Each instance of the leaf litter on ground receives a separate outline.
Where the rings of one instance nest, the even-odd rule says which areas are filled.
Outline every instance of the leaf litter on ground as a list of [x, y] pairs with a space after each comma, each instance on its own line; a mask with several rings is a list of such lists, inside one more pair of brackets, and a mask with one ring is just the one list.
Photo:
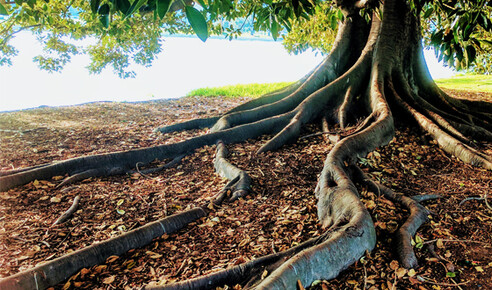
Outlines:
[[[316, 217], [316, 202], [313, 192], [326, 155], [331, 148], [320, 135], [306, 138], [272, 152], [251, 156], [268, 137], [229, 146], [229, 161], [247, 171], [253, 179], [252, 193], [244, 198], [213, 210], [208, 216], [193, 223], [176, 233], [158, 238], [146, 247], [108, 258], [105, 264], [81, 270], [67, 281], [53, 288], [102, 288], [111, 287], [131, 289], [142, 287], [148, 283], [163, 284], [195, 277], [228, 268], [271, 253], [282, 251], [320, 234], [321, 230]], [[444, 289], [462, 286], [470, 289], [491, 288], [492, 262], [492, 215], [483, 201], [473, 200], [460, 204], [465, 198], [483, 196], [490, 192], [492, 173], [466, 165], [446, 154], [431, 140], [417, 131], [400, 126], [392, 143], [375, 151], [359, 161], [365, 172], [380, 182], [405, 195], [440, 194], [442, 199], [425, 203], [433, 214], [414, 239], [415, 248], [421, 268], [406, 270], [400, 266], [392, 251], [392, 235], [408, 214], [404, 210], [376, 193], [361, 189], [361, 198], [373, 216], [378, 237], [376, 248], [332, 281], [317, 280], [312, 289], [344, 288], [369, 289]], [[145, 177], [139, 174], [88, 179], [66, 187], [55, 188], [64, 177], [36, 181], [0, 194], [0, 277], [5, 277], [97, 242], [113, 237], [149, 222], [194, 206], [206, 206], [226, 183], [213, 170], [214, 146], [199, 149], [176, 166]], [[0, 168], [8, 169], [34, 165], [67, 158], [176, 142], [206, 132], [201, 130], [160, 135], [152, 132], [156, 127], [206, 115], [217, 115], [248, 99], [200, 98], [187, 97], [182, 99], [144, 103], [106, 103], [57, 108], [44, 108], [0, 114]], [[79, 208], [67, 222], [52, 226], [53, 222], [66, 210], [77, 195], [81, 196]], [[308, 135], [320, 131], [317, 126], [311, 125], [301, 134]]]

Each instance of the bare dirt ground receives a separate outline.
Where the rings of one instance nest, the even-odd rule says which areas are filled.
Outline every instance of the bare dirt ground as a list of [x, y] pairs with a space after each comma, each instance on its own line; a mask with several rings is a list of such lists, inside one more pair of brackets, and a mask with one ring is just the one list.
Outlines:
[[[377, 247], [333, 281], [316, 281], [316, 289], [492, 289], [492, 215], [491, 202], [492, 172], [466, 165], [445, 153], [431, 140], [416, 129], [399, 128], [391, 144], [359, 160], [365, 171], [384, 184], [405, 195], [440, 194], [442, 199], [425, 202], [432, 212], [431, 221], [423, 226], [414, 240], [420, 267], [408, 271], [400, 267], [392, 251], [392, 235], [408, 214], [397, 205], [372, 192], [361, 189], [361, 195], [373, 217], [378, 235]], [[253, 193], [244, 198], [216, 209], [208, 216], [173, 234], [160, 237], [146, 247], [108, 258], [105, 264], [83, 269], [68, 280], [53, 288], [120, 289], [140, 288], [149, 283], [164, 284], [213, 272], [268, 254], [284, 250], [319, 234], [321, 230], [316, 218], [316, 202], [313, 192], [326, 155], [331, 146], [320, 136], [302, 139], [277, 151], [251, 157], [267, 137], [229, 146], [230, 162], [248, 171], [253, 180]], [[104, 178], [92, 178], [61, 188], [54, 188], [64, 176], [37, 181], [0, 194], [0, 277], [5, 277], [89, 245], [190, 207], [207, 205], [226, 183], [213, 170], [214, 147], [206, 147], [183, 159], [180, 165], [148, 176], [137, 174]], [[141, 103], [100, 103], [58, 108], [43, 108], [0, 114], [0, 168], [9, 169], [34, 165], [78, 156], [150, 146], [181, 140], [206, 132], [201, 130], [163, 135], [152, 132], [156, 127], [193, 118], [218, 114], [248, 99], [200, 98], [184, 98], [176, 100]], [[60, 225], [52, 224], [69, 207], [76, 196], [81, 198], [79, 209], [70, 220]], [[303, 135], [319, 132], [319, 127], [311, 126]], [[485, 150], [492, 154], [491, 144], [485, 144]], [[467, 98], [484, 98], [473, 94]]]

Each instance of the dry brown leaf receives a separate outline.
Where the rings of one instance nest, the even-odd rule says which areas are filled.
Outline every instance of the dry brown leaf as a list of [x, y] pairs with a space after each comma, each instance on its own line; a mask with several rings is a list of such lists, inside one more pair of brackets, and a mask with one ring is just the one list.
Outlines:
[[408, 270], [402, 267], [398, 268], [395, 272], [398, 278], [400, 279], [405, 276], [406, 273], [407, 275]]
[[440, 248], [444, 248], [443, 240], [441, 239], [437, 239], [436, 244], [437, 247]]
[[396, 260], [392, 260], [390, 263], [390, 269], [395, 270], [399, 268], [399, 262]]
[[114, 282], [115, 278], [115, 276], [113, 275], [108, 277], [107, 277], [102, 280], [103, 283], [106, 284], [110, 284]]
[[66, 290], [70, 288], [71, 284], [71, 283], [69, 280], [67, 283], [66, 282], [62, 288], [64, 290]]
[[111, 263], [115, 261], [120, 257], [118, 256], [115, 255], [111, 256], [106, 259], [106, 263]]
[[61, 202], [61, 198], [60, 198], [56, 196], [55, 197], [51, 197], [50, 202], [54, 203], [58, 203]]

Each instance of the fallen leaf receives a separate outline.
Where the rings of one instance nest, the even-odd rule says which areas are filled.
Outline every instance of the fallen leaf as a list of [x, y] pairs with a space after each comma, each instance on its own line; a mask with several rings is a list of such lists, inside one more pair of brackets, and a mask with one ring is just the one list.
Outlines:
[[115, 276], [114, 275], [104, 278], [102, 282], [105, 284], [110, 284], [114, 282], [115, 278]]
[[61, 198], [54, 196], [56, 197], [51, 197], [50, 202], [54, 203], [58, 203], [61, 202]]
[[118, 256], [115, 255], [111, 256], [106, 259], [106, 263], [111, 263], [118, 259], [120, 257]]
[[71, 284], [71, 283], [69, 280], [67, 283], [66, 282], [62, 288], [64, 290], [66, 290], [70, 288]]
[[436, 244], [437, 247], [440, 248], [444, 248], [443, 240], [441, 239], [437, 239]]
[[407, 269], [401, 267], [399, 268], [395, 271], [395, 272], [398, 278], [401, 278], [405, 276], [405, 273], [406, 275], [408, 271], [407, 270]]
[[394, 270], [398, 269], [399, 265], [399, 262], [396, 260], [392, 260], [390, 263], [390, 269]]

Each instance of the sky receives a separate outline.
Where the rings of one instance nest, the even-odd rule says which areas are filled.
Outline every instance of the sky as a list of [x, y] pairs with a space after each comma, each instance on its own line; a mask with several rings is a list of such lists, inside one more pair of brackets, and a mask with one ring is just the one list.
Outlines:
[[[167, 37], [164, 42], [163, 50], [150, 68], [135, 66], [137, 77], [132, 79], [121, 79], [108, 68], [99, 75], [90, 75], [85, 67], [89, 64], [88, 56], [75, 56], [61, 73], [50, 73], [39, 70], [32, 59], [42, 51], [32, 35], [26, 32], [18, 35], [11, 43], [21, 51], [13, 60], [13, 65], [9, 67], [0, 67], [0, 111], [6, 111], [30, 108], [45, 105], [50, 106], [71, 105], [97, 101], [139, 101], [166, 98], [175, 98], [183, 96], [191, 90], [202, 87], [209, 87], [243, 83], [265, 83], [285, 81], [294, 81], [302, 77], [324, 58], [310, 51], [297, 55], [289, 55], [279, 42], [265, 41], [209, 39], [204, 43], [195, 37]], [[440, 78], [452, 76], [454, 72], [438, 63], [432, 51], [426, 51], [426, 58], [433, 78]]]

